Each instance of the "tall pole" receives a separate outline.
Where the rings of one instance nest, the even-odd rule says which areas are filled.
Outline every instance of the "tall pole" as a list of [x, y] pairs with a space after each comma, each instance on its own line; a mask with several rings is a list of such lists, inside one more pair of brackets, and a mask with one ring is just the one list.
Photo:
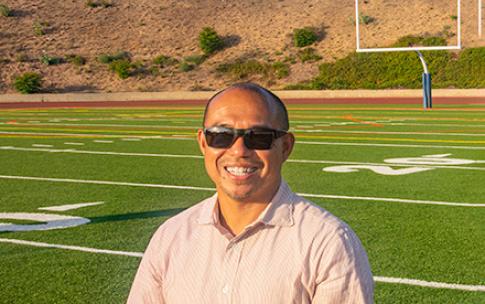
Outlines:
[[427, 64], [421, 52], [420, 51], [416, 51], [422, 64], [423, 68], [422, 80], [423, 90], [423, 109], [427, 110], [432, 108], [432, 99], [431, 90], [432, 86], [431, 81], [431, 74], [430, 74], [428, 69]]

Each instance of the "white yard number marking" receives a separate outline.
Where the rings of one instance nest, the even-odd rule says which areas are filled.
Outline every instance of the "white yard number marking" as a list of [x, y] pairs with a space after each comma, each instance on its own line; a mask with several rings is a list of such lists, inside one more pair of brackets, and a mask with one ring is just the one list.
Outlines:
[[[383, 175], [404, 175], [432, 170], [435, 168], [427, 167], [421, 167], [417, 166], [399, 169], [393, 169], [392, 167], [383, 165], [342, 165], [340, 166], [334, 166], [323, 168], [323, 171], [328, 172], [346, 173], [357, 172], [363, 169], [371, 170], [375, 173]], [[425, 155], [421, 157], [395, 158], [389, 159], [385, 159], [384, 162], [387, 163], [399, 165], [430, 165], [428, 166], [437, 165], [462, 165], [475, 163], [477, 161], [464, 159], [446, 158], [452, 154], [439, 154], [435, 155]]]
[[7, 231], [11, 232], [22, 231], [45, 230], [60, 229], [78, 226], [84, 224], [91, 222], [89, 219], [75, 216], [60, 215], [56, 214], [34, 213], [13, 213], [0, 213], [0, 220], [6, 219], [15, 220], [25, 220], [32, 221], [41, 222], [41, 224], [20, 224], [4, 223], [0, 223], [0, 232], [4, 232]]
[[[4, 223], [0, 222], [0, 232], [36, 231], [68, 228], [90, 223], [89, 219], [81, 217], [55, 214], [39, 213], [25, 213], [19, 212], [1, 213], [0, 211], [0, 221], [6, 219], [8, 220], [29, 221], [39, 222], [39, 224], [22, 224]], [[91, 202], [87, 203], [82, 203], [38, 208], [39, 210], [58, 211], [64, 211], [103, 204], [105, 202]]]
[[399, 169], [394, 169], [388, 166], [372, 165], [343, 165], [341, 166], [335, 166], [324, 168], [323, 171], [328, 172], [348, 173], [352, 172], [356, 172], [360, 169], [367, 169], [372, 171], [378, 174], [387, 175], [402, 175], [432, 170], [432, 168], [415, 167]]

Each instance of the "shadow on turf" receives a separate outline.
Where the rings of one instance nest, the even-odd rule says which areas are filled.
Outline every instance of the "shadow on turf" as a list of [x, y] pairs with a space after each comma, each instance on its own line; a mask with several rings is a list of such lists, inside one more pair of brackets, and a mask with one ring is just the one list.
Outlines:
[[91, 217], [88, 219], [92, 222], [88, 223], [90, 224], [117, 221], [122, 221], [136, 219], [141, 219], [159, 217], [173, 216], [182, 211], [186, 208], [175, 208], [173, 209], [168, 209], [157, 211], [151, 211], [134, 213], [120, 214], [111, 215], [95, 217]]

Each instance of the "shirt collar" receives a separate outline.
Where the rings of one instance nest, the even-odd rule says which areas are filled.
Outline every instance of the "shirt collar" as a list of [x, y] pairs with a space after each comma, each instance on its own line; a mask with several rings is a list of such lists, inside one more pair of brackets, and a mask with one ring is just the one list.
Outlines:
[[[260, 215], [254, 224], [259, 222], [266, 225], [281, 226], [293, 226], [293, 210], [294, 194], [290, 189], [286, 182], [282, 180], [282, 181], [277, 192], [266, 208]], [[206, 199], [202, 204], [201, 212], [198, 218], [198, 223], [202, 225], [207, 224], [211, 224], [216, 225], [219, 221], [219, 217], [217, 203], [217, 193]]]

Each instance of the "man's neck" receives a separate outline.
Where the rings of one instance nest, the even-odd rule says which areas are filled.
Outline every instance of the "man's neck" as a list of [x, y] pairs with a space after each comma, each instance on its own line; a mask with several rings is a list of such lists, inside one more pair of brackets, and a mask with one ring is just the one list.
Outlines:
[[235, 236], [239, 235], [244, 229], [247, 226], [255, 221], [265, 209], [269, 203], [269, 201], [265, 202], [239, 202], [232, 200], [219, 199], [218, 205], [219, 209], [219, 218], [222, 225], [227, 229]]

